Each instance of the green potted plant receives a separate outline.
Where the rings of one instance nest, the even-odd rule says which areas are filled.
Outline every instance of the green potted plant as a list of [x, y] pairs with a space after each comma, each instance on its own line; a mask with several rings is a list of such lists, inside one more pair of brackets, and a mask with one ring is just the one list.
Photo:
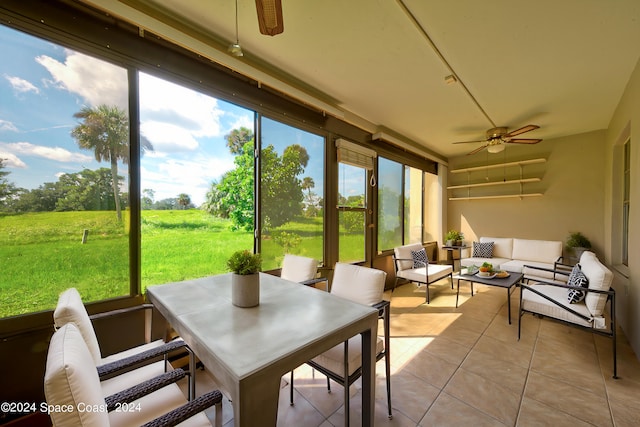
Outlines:
[[226, 263], [232, 274], [232, 303], [239, 307], [253, 307], [259, 305], [260, 285], [258, 272], [260, 271], [262, 259], [260, 254], [254, 254], [247, 250], [240, 250], [233, 253]]
[[463, 233], [455, 230], [449, 230], [446, 234], [445, 236], [446, 246], [461, 246], [462, 244], [462, 239], [464, 238]]
[[566, 243], [566, 248], [572, 253], [574, 257], [578, 260], [584, 251], [591, 249], [591, 243], [588, 238], [579, 232], [571, 232], [568, 237]]

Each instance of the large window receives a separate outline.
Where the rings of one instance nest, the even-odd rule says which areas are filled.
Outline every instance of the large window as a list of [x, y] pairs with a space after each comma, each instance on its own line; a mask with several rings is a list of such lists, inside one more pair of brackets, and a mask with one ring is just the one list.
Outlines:
[[624, 157], [623, 164], [623, 192], [622, 215], [622, 234], [621, 238], [622, 246], [622, 262], [624, 265], [628, 265], [628, 246], [629, 226], [630, 204], [629, 202], [630, 198], [630, 189], [631, 181], [630, 177], [631, 173], [630, 148], [631, 143], [629, 138], [624, 145], [623, 156]]
[[323, 260], [323, 237], [324, 223], [323, 219], [324, 175], [324, 137], [263, 117], [261, 117], [260, 179], [261, 243], [261, 251], [263, 258], [263, 270], [280, 268], [285, 254], [290, 253]]
[[423, 242], [423, 198], [423, 177], [426, 173], [418, 169], [384, 158], [380, 157], [378, 161], [378, 173], [380, 177], [378, 188], [378, 253], [405, 244]]
[[227, 272], [226, 261], [234, 250], [253, 249], [254, 209], [254, 113], [204, 94], [147, 74], [140, 73], [139, 86], [141, 141], [141, 265], [142, 287]]
[[367, 214], [367, 169], [339, 162], [338, 177], [339, 184], [338, 203], [339, 249], [339, 254], [338, 258], [340, 262], [361, 262], [366, 260], [366, 236]]
[[59, 293], [69, 287], [77, 287], [86, 302], [129, 294], [129, 243], [128, 180], [129, 142], [128, 78], [126, 69], [0, 25], [0, 100], [0, 265], [0, 317], [50, 309], [55, 306]]
[[402, 245], [403, 241], [403, 165], [399, 163], [380, 157], [378, 161], [378, 174], [379, 178], [378, 193], [378, 249], [381, 250], [393, 248]]

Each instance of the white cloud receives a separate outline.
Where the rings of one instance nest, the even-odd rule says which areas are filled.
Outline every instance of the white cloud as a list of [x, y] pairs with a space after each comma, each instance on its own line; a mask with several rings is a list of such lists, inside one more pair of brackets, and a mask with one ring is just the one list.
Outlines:
[[249, 115], [245, 115], [236, 117], [235, 123], [234, 121], [230, 128], [225, 134], [229, 133], [230, 132], [235, 129], [239, 129], [241, 127], [247, 128], [253, 130], [254, 126], [254, 123], [253, 116]]
[[157, 150], [171, 152], [193, 150], [198, 147], [198, 138], [222, 136], [223, 132], [221, 128], [220, 119], [224, 112], [219, 107], [216, 99], [176, 84], [148, 75], [140, 73], [140, 105], [142, 121], [141, 126], [142, 132], [152, 143]]
[[12, 131], [17, 132], [18, 130], [17, 128], [12, 122], [0, 119], [0, 131]]
[[30, 82], [22, 78], [13, 76], [9, 76], [5, 74], [4, 78], [5, 77], [9, 82], [15, 91], [20, 93], [33, 92], [37, 94], [39, 93], [39, 89], [34, 85]]
[[146, 121], [141, 124], [141, 132], [152, 144], [154, 148], [154, 152], [164, 153], [171, 152], [191, 151], [197, 149], [199, 144], [190, 131], [184, 128], [174, 125], [170, 123], [153, 121]]
[[59, 88], [78, 95], [90, 106], [94, 107], [102, 104], [115, 105], [128, 111], [128, 82], [126, 70], [101, 60], [74, 51], [67, 51], [67, 56], [64, 63], [45, 55], [36, 57], [36, 61], [48, 70], [52, 77], [52, 83]]
[[11, 153], [40, 157], [61, 162], [89, 162], [93, 160], [93, 157], [79, 153], [75, 153], [60, 147], [50, 147], [32, 144], [27, 142], [18, 142], [16, 143], [0, 143], [0, 148], [4, 148], [6, 152]]
[[142, 166], [141, 171], [141, 189], [154, 189], [156, 201], [168, 198], [174, 198], [181, 193], [185, 193], [189, 195], [193, 203], [197, 206], [203, 203], [212, 181], [219, 178], [225, 172], [234, 168], [233, 160], [227, 160], [211, 158], [200, 158], [193, 161], [176, 160], [170, 159], [160, 164], [152, 170]]
[[0, 150], [0, 157], [3, 161], [3, 165], [6, 167], [10, 167], [24, 169], [28, 166], [18, 157], [14, 154], [6, 151]]

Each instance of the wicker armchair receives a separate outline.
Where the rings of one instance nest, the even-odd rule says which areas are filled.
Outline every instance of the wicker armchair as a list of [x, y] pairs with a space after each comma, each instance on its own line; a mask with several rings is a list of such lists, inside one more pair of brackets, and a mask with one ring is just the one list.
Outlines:
[[180, 369], [165, 373], [110, 396], [104, 396], [98, 375], [89, 350], [79, 329], [72, 323], [67, 323], [54, 333], [49, 344], [44, 381], [44, 388], [47, 405], [51, 409], [50, 414], [54, 427], [107, 425], [116, 426], [146, 425], [153, 426], [173, 426], [191, 417], [196, 425], [211, 425], [202, 411], [208, 407], [221, 402], [222, 396], [219, 391], [214, 390], [188, 402], [175, 382], [187, 375]]
[[[177, 339], [166, 343], [160, 340], [156, 341], [103, 358], [91, 320], [76, 288], [69, 288], [59, 296], [57, 306], [54, 312], [54, 327], [59, 328], [68, 323], [74, 323], [78, 328], [88, 348], [98, 372], [99, 377], [103, 383], [102, 387], [108, 392], [112, 392], [123, 389], [153, 377], [167, 371], [167, 358], [169, 354], [180, 351], [189, 353], [189, 400], [195, 393], [195, 356], [183, 340]], [[128, 371], [132, 371], [126, 375], [119, 375]], [[154, 363], [150, 363], [161, 359], [164, 361]]]

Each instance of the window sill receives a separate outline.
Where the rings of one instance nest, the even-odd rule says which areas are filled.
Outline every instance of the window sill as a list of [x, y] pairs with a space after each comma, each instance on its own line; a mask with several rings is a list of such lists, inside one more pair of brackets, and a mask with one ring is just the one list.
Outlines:
[[623, 264], [616, 264], [612, 266], [616, 273], [617, 273], [623, 276], [628, 279], [630, 276], [630, 272], [629, 267]]

